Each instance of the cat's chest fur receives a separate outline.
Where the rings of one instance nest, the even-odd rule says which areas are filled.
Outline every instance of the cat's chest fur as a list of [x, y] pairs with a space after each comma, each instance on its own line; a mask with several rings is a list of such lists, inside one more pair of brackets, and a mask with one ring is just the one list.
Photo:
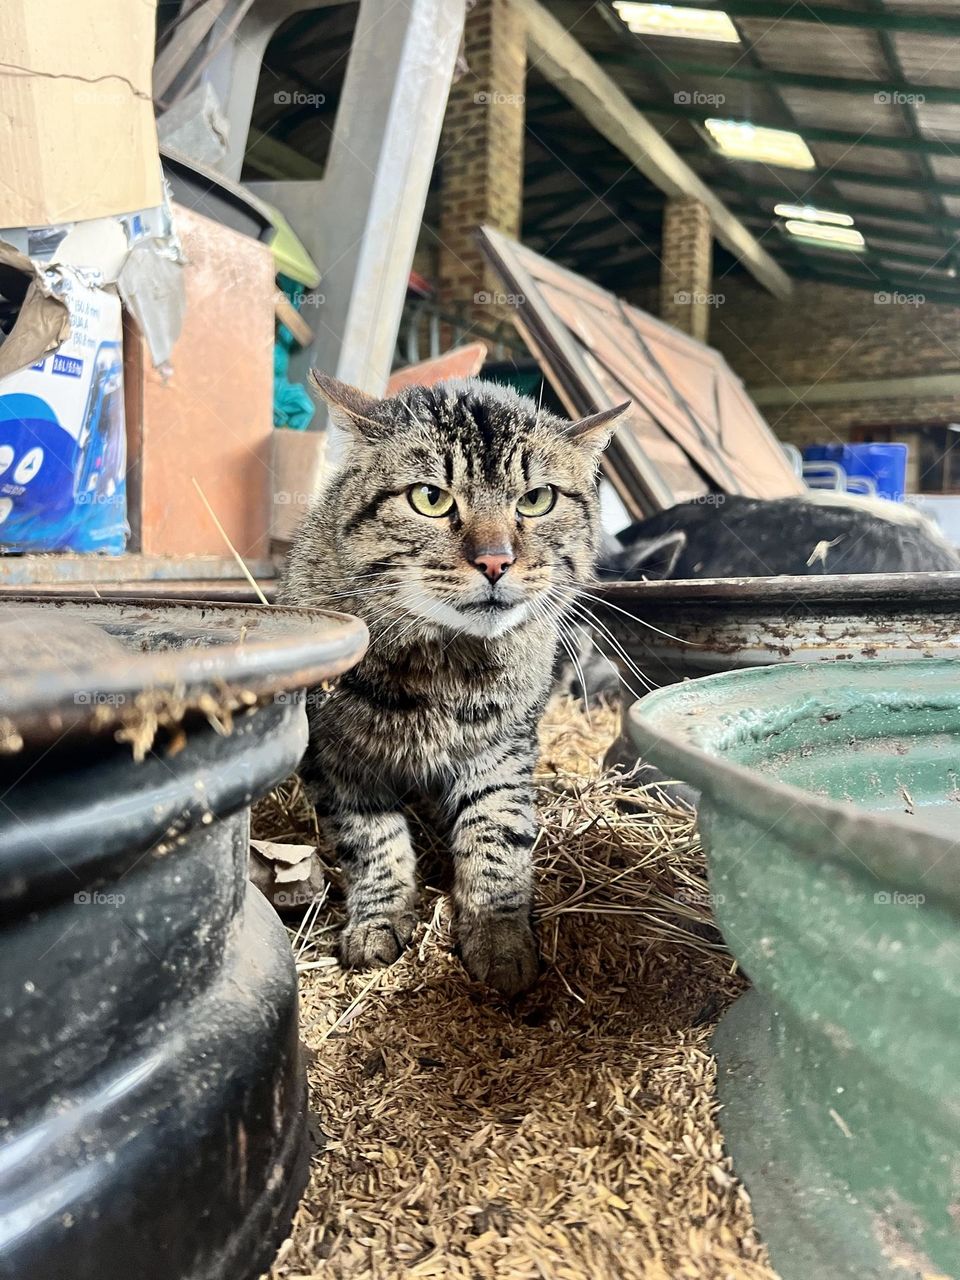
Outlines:
[[377, 762], [385, 775], [411, 780], [463, 770], [481, 753], [523, 730], [532, 736], [551, 685], [555, 635], [536, 624], [491, 645], [429, 643], [402, 656], [371, 653], [352, 671], [347, 673], [330, 699], [324, 702], [312, 718], [313, 736], [322, 754], [338, 751], [368, 763]]

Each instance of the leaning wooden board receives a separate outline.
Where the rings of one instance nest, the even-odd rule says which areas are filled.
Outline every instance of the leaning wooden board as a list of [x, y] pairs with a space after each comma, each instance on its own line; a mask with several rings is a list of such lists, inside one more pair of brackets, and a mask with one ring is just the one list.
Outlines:
[[632, 407], [604, 457], [604, 470], [633, 516], [640, 518], [679, 502], [720, 492], [770, 498], [800, 493], [804, 488], [766, 422], [719, 353], [488, 227], [481, 230], [481, 244], [495, 270], [501, 275], [506, 291], [518, 298], [514, 321], [569, 413], [576, 416], [629, 399]]

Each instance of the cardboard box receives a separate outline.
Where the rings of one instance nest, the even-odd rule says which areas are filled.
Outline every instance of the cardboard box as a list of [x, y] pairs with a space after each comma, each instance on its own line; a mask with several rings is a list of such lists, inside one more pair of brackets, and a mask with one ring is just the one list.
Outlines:
[[118, 6], [115, 0], [4, 0], [0, 7], [0, 47], [7, 70], [0, 77], [0, 120], [4, 121], [4, 180], [0, 197], [0, 227], [39, 227], [160, 206], [162, 196], [157, 139], [152, 100], [152, 73], [155, 32], [155, 2], [143, 0]]
[[270, 445], [272, 419], [275, 268], [269, 247], [176, 204], [173, 215], [187, 261], [183, 271], [186, 300], [182, 331], [172, 351], [169, 376], [153, 368], [144, 339], [132, 322], [126, 328], [125, 355], [129, 463], [128, 488], [134, 551], [157, 556], [230, 555], [223, 538], [208, 513], [192, 481], [196, 480], [240, 555], [254, 560], [268, 555], [271, 496]]
[[271, 463], [273, 476], [273, 502], [270, 530], [273, 539], [282, 542], [292, 542], [303, 519], [325, 479], [328, 468], [326, 456], [328, 438], [326, 431], [299, 431], [286, 428], [275, 428], [272, 433]]

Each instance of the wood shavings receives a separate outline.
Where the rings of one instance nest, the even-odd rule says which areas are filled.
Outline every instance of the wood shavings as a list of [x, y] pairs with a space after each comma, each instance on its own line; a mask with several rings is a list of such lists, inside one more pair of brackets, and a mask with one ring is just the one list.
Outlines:
[[[426, 889], [415, 941], [395, 965], [372, 974], [344, 973], [333, 961], [342, 908], [337, 889], [300, 929], [301, 1033], [310, 1055], [311, 1104], [326, 1137], [294, 1224], [268, 1280], [545, 1280], [594, 1280], [602, 1275], [660, 1280], [776, 1280], [752, 1225], [748, 1199], [725, 1157], [718, 1128], [709, 1037], [717, 1018], [744, 985], [712, 930], [702, 857], [690, 813], [653, 800], [642, 812], [623, 809], [623, 778], [599, 767], [618, 724], [613, 709], [592, 709], [591, 722], [567, 699], [548, 709], [536, 784], [544, 828], [538, 846], [538, 918], [544, 973], [535, 991], [509, 1007], [469, 980], [453, 953], [448, 904], [435, 889]], [[254, 829], [260, 838], [319, 844], [315, 820], [299, 781], [291, 779], [258, 808]], [[329, 885], [338, 879], [327, 854]]]
[[216, 694], [204, 691], [188, 696], [183, 689], [144, 689], [129, 703], [123, 703], [117, 708], [107, 705], [96, 708], [91, 722], [102, 727], [119, 720], [120, 726], [113, 735], [117, 742], [130, 744], [134, 760], [139, 764], [153, 748], [160, 729], [170, 734], [170, 743], [165, 754], [176, 755], [186, 744], [187, 738], [183, 725], [186, 716], [193, 711], [203, 714], [218, 736], [227, 736], [233, 731], [235, 713], [248, 710], [257, 704], [259, 698], [249, 690], [231, 688], [217, 681]]

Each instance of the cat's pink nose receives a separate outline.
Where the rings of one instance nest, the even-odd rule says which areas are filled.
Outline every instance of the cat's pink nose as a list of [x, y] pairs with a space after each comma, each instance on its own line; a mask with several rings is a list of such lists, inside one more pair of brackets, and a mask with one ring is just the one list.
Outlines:
[[510, 548], [503, 548], [498, 550], [484, 551], [474, 556], [473, 561], [474, 566], [481, 570], [492, 583], [496, 583], [516, 560]]

